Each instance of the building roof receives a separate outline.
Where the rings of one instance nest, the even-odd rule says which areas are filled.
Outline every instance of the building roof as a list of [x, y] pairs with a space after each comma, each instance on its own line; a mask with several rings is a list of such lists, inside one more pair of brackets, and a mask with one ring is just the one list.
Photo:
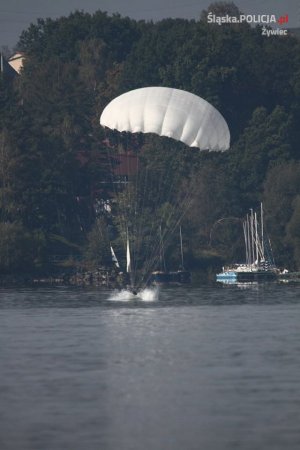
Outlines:
[[118, 176], [131, 176], [137, 173], [138, 169], [138, 159], [136, 154], [129, 152], [125, 152], [127, 153], [115, 155], [113, 158], [115, 161], [114, 174]]
[[0, 52], [0, 74], [8, 78], [12, 78], [16, 76], [17, 74], [17, 73], [10, 65], [5, 58], [3, 54], [3, 53]]
[[9, 58], [8, 63], [17, 73], [21, 73], [20, 72], [23, 66], [24, 58], [25, 58], [23, 53], [17, 52]]

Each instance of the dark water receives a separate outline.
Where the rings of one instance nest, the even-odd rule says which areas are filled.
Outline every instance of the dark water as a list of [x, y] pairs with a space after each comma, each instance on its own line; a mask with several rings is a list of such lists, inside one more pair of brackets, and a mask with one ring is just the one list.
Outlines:
[[63, 288], [45, 289], [0, 290], [0, 450], [158, 450], [251, 450], [295, 450], [300, 448], [300, 286], [268, 284], [244, 288], [235, 286], [205, 286], [197, 288], [164, 288], [157, 299], [130, 299], [114, 295], [108, 291]]

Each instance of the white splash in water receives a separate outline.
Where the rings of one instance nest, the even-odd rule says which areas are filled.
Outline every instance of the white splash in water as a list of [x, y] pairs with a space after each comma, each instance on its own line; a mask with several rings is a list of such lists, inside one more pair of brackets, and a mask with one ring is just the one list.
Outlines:
[[146, 288], [138, 293], [137, 295], [141, 300], [146, 301], [157, 301], [159, 297], [159, 288], [157, 287], [153, 287], [155, 288]]
[[118, 291], [116, 290], [112, 292], [108, 299], [108, 300], [113, 301], [124, 302], [129, 301], [136, 297], [130, 291], [123, 289], [125, 290]]
[[157, 301], [159, 297], [159, 289], [158, 287], [155, 287], [151, 288], [146, 288], [140, 291], [135, 295], [131, 291], [123, 289], [124, 290], [118, 291], [113, 291], [113, 293], [109, 296], [108, 300], [112, 301], [125, 302], [131, 301], [134, 300], [140, 300], [148, 302]]

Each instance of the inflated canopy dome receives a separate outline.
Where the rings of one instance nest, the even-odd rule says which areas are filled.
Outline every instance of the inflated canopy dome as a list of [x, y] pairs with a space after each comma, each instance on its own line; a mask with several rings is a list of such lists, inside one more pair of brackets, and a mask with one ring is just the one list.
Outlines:
[[228, 149], [230, 144], [230, 133], [226, 122], [222, 115], [210, 104], [205, 100], [191, 93], [181, 90], [164, 87], [146, 87], [127, 92], [111, 101], [104, 110], [100, 118], [101, 125], [121, 132], [125, 131], [135, 133], [139, 132], [146, 133], [154, 133], [162, 136], [166, 136], [182, 142], [191, 147], [197, 147], [202, 150], [224, 151]]

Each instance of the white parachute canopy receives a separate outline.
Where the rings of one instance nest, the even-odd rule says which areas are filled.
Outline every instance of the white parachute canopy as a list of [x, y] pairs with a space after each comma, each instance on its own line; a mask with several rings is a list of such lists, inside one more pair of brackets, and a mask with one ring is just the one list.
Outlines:
[[100, 118], [100, 125], [120, 132], [145, 133], [152, 133], [172, 138], [182, 142], [191, 147], [197, 147], [201, 150], [224, 151], [230, 147], [230, 133], [226, 122], [222, 115], [210, 104], [205, 100], [191, 93], [181, 90], [165, 87], [146, 87], [127, 92], [112, 100], [105, 108]]

